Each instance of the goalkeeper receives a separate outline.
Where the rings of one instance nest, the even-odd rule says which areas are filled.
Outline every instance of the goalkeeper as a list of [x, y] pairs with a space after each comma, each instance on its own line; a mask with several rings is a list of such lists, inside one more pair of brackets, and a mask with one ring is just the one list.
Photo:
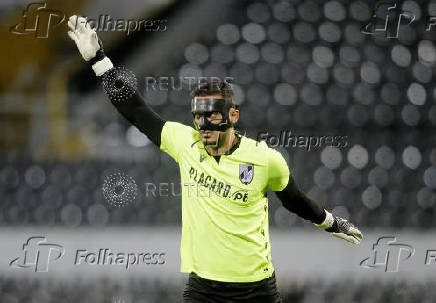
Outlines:
[[259, 143], [234, 131], [234, 125], [239, 119], [239, 110], [234, 100], [231, 86], [222, 82], [213, 82], [202, 84], [192, 92], [191, 111], [193, 116], [194, 128], [175, 122], [165, 120], [155, 113], [144, 101], [137, 89], [135, 76], [128, 70], [115, 67], [103, 51], [102, 45], [96, 34], [83, 17], [71, 16], [68, 22], [70, 38], [74, 41], [83, 59], [89, 62], [97, 77], [101, 79], [105, 93], [121, 115], [134, 125], [162, 150], [167, 153], [179, 164], [182, 184], [182, 210], [181, 271], [190, 274], [183, 296], [184, 302], [282, 302], [276, 286], [274, 268], [272, 264], [268, 225], [268, 188], [276, 193], [285, 208], [333, 235], [355, 244], [359, 244], [362, 236], [359, 230], [346, 220], [332, 214], [301, 192], [290, 175], [287, 164], [279, 152], [268, 147], [265, 142]]

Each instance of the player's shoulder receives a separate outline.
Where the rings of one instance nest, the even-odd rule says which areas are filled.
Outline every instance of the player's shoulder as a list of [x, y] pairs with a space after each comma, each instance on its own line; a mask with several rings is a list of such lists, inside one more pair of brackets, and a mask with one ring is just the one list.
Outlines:
[[179, 122], [173, 121], [166, 121], [164, 125], [164, 127], [172, 128], [173, 129], [177, 129], [185, 131], [194, 131], [194, 128], [192, 127]]
[[163, 127], [162, 132], [163, 136], [167, 136], [174, 140], [177, 140], [183, 142], [189, 142], [193, 140], [198, 140], [198, 132], [192, 127], [179, 122], [173, 121], [166, 121]]
[[245, 140], [244, 149], [245, 153], [249, 155], [252, 159], [252, 160], [256, 159], [260, 162], [272, 164], [277, 163], [282, 166], [286, 167], [287, 165], [286, 161], [281, 151], [272, 147], [268, 146], [268, 144], [263, 140], [256, 140], [250, 137], [244, 136]]
[[192, 134], [196, 132], [194, 128], [190, 126], [183, 124], [179, 122], [173, 121], [166, 121], [163, 127], [164, 130], [175, 132], [177, 133]]
[[245, 141], [245, 147], [246, 149], [258, 154], [262, 156], [264, 156], [271, 153], [276, 153], [279, 151], [277, 151], [273, 148], [269, 147], [265, 141], [261, 140], [259, 141], [249, 137], [245, 136], [244, 135]]

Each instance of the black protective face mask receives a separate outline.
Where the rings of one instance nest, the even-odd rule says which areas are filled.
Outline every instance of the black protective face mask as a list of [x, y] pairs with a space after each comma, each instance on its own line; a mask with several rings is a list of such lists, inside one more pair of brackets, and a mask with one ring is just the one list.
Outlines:
[[[237, 108], [237, 106], [233, 105], [230, 100], [219, 98], [194, 98], [191, 102], [191, 111], [194, 117], [193, 122], [196, 130], [204, 130], [219, 131], [224, 132], [233, 125], [230, 121], [229, 116], [229, 112], [230, 108]], [[207, 119], [213, 112], [220, 112], [223, 118], [221, 122], [217, 124], [213, 123]], [[199, 123], [197, 124], [195, 121], [195, 115], [200, 115]]]

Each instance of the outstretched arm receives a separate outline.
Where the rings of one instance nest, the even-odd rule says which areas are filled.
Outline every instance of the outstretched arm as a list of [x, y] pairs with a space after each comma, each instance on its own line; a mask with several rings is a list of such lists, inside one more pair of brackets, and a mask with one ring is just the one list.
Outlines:
[[361, 232], [352, 224], [343, 218], [337, 217], [326, 210], [319, 204], [305, 195], [298, 187], [291, 176], [289, 176], [289, 180], [287, 186], [281, 191], [276, 191], [277, 196], [282, 202], [284, 207], [290, 211], [295, 213], [301, 217], [312, 222], [317, 226], [335, 236], [346, 240], [347, 241], [355, 244], [359, 244], [362, 238]]
[[287, 186], [281, 191], [276, 191], [277, 196], [282, 202], [284, 207], [290, 211], [305, 219], [317, 224], [322, 223], [326, 217], [324, 209], [317, 203], [308, 197], [299, 189], [291, 176], [289, 176], [289, 180]]
[[135, 75], [127, 69], [114, 67], [109, 58], [105, 56], [101, 42], [98, 38], [96, 32], [89, 25], [84, 17], [76, 16], [70, 16], [68, 23], [70, 30], [68, 34], [76, 44], [82, 56], [92, 67], [96, 75], [101, 78], [104, 90], [112, 103], [124, 118], [137, 127], [143, 133], [155, 144], [159, 147], [161, 142], [161, 131], [166, 121], [159, 116], [144, 100], [137, 88], [137, 81]]

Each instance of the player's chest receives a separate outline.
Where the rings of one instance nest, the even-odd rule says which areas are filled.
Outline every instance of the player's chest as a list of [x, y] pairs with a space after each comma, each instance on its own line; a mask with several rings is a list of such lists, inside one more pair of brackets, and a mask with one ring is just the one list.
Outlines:
[[219, 196], [241, 204], [249, 203], [260, 199], [265, 194], [263, 193], [267, 180], [267, 176], [266, 165], [249, 157], [240, 158], [232, 155], [225, 155], [220, 157], [219, 161], [212, 156], [206, 154], [193, 152], [193, 153], [186, 155], [181, 167], [184, 182], [188, 182], [212, 192]]

